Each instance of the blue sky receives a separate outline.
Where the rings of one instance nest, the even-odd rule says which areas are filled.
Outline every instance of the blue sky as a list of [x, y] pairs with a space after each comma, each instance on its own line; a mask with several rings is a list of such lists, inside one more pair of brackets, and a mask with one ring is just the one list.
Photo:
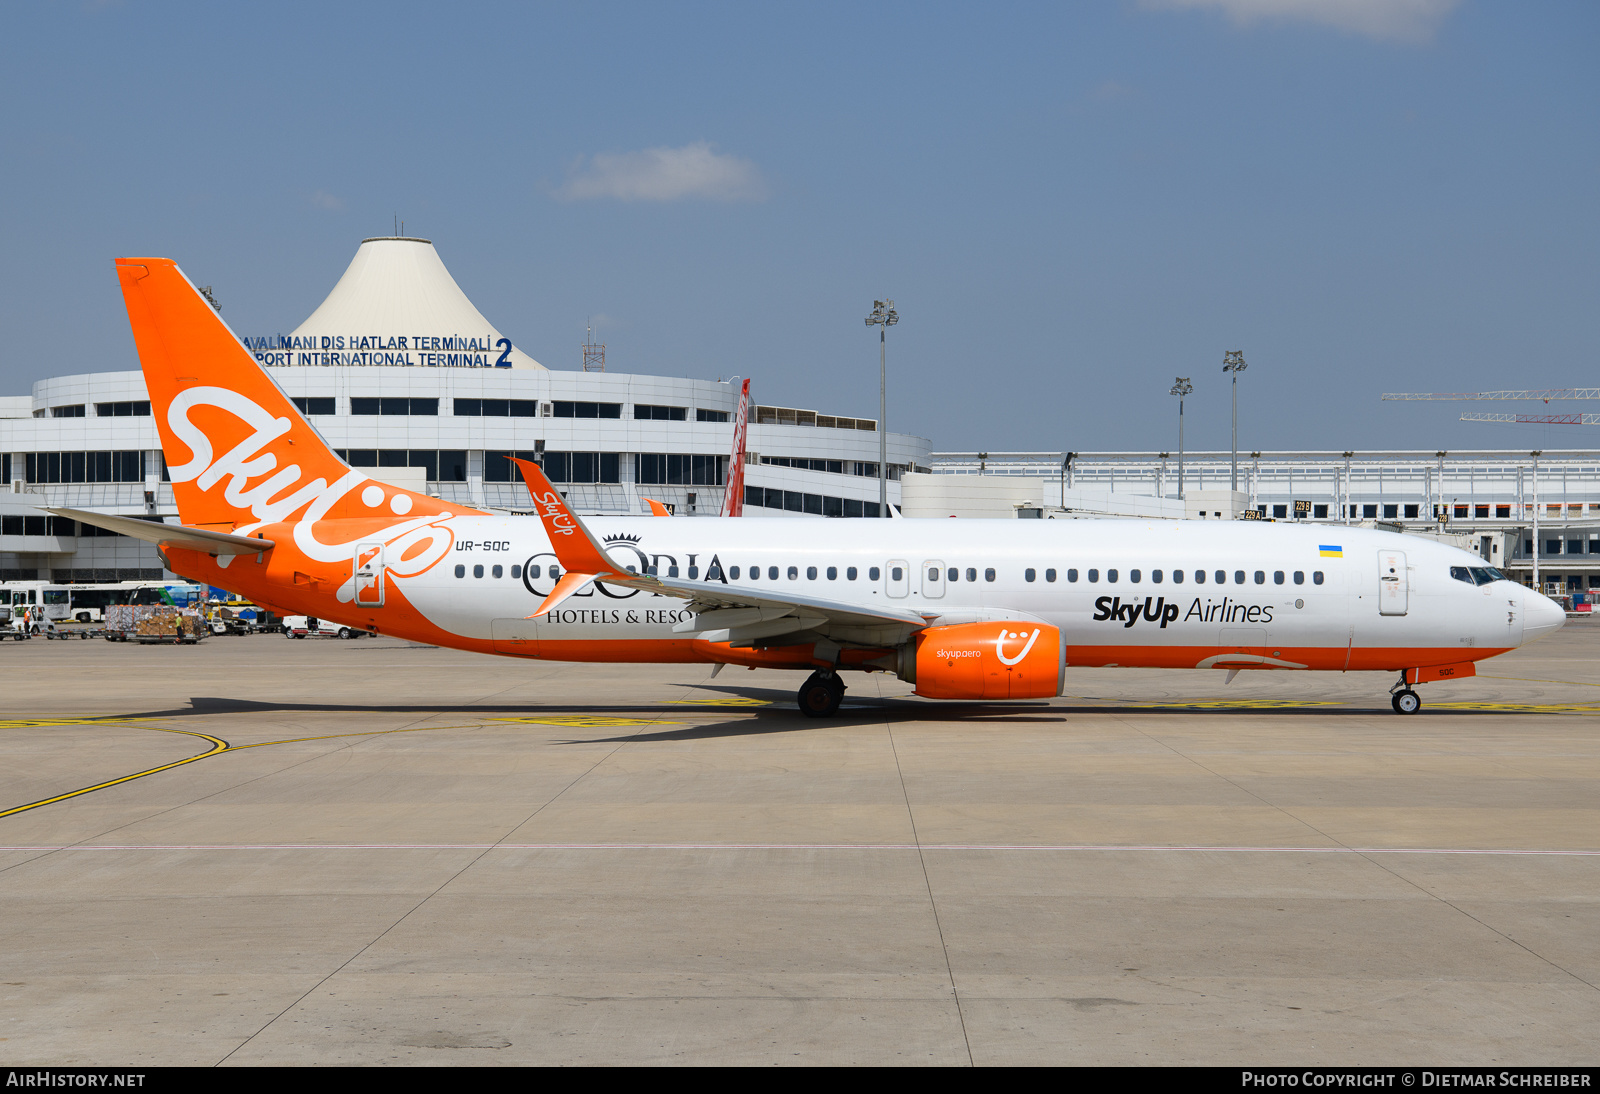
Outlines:
[[598, 316], [613, 370], [713, 378], [750, 374], [758, 401], [865, 417], [877, 415], [877, 337], [861, 322], [875, 297], [894, 297], [903, 320], [890, 333], [891, 427], [930, 436], [938, 449], [1149, 449], [1175, 446], [1174, 376], [1193, 377], [1186, 430], [1190, 449], [1228, 446], [1224, 351], [1242, 349], [1241, 448], [1600, 447], [1600, 429], [1460, 424], [1461, 410], [1544, 410], [1544, 405], [1382, 404], [1381, 392], [1594, 385], [1600, 292], [1600, 6], [1421, 0], [1088, 0], [1050, 5], [177, 5], [134, 2], [8, 5], [0, 16], [9, 59], [0, 71], [0, 393], [21, 394], [44, 376], [136, 364], [110, 260], [124, 254], [168, 255], [215, 292], [239, 333], [288, 332], [319, 304], [364, 236], [389, 234], [395, 214], [435, 244], [467, 294], [523, 349], [552, 368], [577, 368], [586, 316]]

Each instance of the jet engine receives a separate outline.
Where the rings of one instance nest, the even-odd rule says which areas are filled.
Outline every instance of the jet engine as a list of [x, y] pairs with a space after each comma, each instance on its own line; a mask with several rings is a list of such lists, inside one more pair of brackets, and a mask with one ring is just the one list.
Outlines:
[[902, 662], [910, 660], [916, 694], [931, 698], [987, 700], [1055, 697], [1062, 691], [1064, 672], [1064, 646], [1058, 628], [1043, 623], [1007, 620], [932, 627], [914, 636], [914, 657], [902, 657]]

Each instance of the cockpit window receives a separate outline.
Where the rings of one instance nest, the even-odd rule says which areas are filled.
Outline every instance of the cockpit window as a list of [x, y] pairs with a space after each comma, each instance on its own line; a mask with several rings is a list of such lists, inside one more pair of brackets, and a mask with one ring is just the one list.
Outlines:
[[1503, 575], [1496, 569], [1488, 567], [1473, 567], [1471, 571], [1477, 585], [1486, 585], [1498, 580], [1503, 579]]
[[1454, 566], [1450, 568], [1450, 575], [1453, 579], [1470, 584], [1475, 584], [1470, 569], [1466, 567]]

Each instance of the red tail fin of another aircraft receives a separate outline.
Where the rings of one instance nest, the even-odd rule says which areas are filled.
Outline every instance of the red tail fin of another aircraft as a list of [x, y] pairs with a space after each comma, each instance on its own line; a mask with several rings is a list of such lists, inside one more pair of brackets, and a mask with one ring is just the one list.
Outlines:
[[741, 517], [744, 501], [744, 474], [746, 454], [749, 396], [750, 381], [747, 377], [743, 382], [735, 422], [733, 448], [728, 471], [722, 517]]
[[181, 519], [188, 525], [241, 527], [288, 520], [399, 515], [425, 504], [430, 511], [476, 512], [387, 485], [373, 490], [366, 475], [349, 467], [330, 449], [175, 264], [164, 258], [123, 258], [116, 266]]

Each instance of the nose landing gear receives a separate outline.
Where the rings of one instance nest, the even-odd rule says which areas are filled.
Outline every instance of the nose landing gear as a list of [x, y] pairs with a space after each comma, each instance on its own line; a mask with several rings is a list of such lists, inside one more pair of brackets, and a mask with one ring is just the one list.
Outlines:
[[1395, 712], [1408, 715], [1416, 713], [1421, 707], [1420, 696], [1408, 686], [1405, 672], [1401, 672], [1400, 678], [1391, 689], [1391, 704]]
[[819, 718], [831, 717], [837, 712], [846, 689], [836, 672], [829, 670], [819, 670], [806, 679], [797, 693], [797, 701], [800, 711], [808, 717]]

